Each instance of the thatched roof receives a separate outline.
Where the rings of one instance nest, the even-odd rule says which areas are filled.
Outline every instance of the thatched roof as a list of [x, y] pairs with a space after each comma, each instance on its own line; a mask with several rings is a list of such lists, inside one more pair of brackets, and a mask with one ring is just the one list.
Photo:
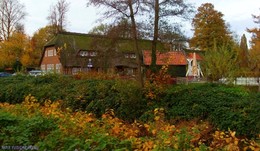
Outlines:
[[[98, 51], [96, 52], [108, 53], [112, 55], [113, 57], [112, 53], [134, 52], [135, 48], [134, 49], [134, 44], [132, 39], [114, 38], [107, 37], [103, 36], [86, 34], [76, 33], [66, 32], [62, 32], [64, 33], [60, 33], [48, 42], [45, 44], [44, 48], [48, 47], [53, 46], [59, 51], [60, 49], [60, 60], [63, 66], [79, 66], [84, 62], [86, 62], [86, 58], [80, 57], [78, 55], [79, 51], [83, 50]], [[140, 56], [142, 50], [150, 50], [151, 48], [151, 41], [149, 40], [139, 40], [138, 43], [140, 51]], [[161, 50], [166, 50], [166, 49], [162, 43], [158, 43], [157, 48]], [[118, 57], [118, 55], [114, 55], [114, 57]], [[118, 62], [114, 64], [120, 64], [120, 62]], [[117, 59], [115, 60], [119, 60], [121, 59]]]

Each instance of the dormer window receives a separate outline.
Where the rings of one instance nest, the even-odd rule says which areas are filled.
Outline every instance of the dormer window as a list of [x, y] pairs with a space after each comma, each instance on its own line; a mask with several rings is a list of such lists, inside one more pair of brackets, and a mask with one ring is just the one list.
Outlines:
[[125, 58], [129, 58], [129, 54], [125, 54]]
[[86, 51], [81, 51], [80, 54], [80, 56], [85, 57], [83, 56], [88, 56], [88, 52]]
[[80, 51], [79, 54], [79, 56], [83, 57], [87, 57], [88, 56], [93, 57], [97, 56], [97, 52], [93, 51], [87, 51], [83, 50], [85, 51]]
[[132, 59], [136, 58], [136, 54], [134, 53], [125, 53], [125, 58], [130, 58]]
[[131, 53], [130, 56], [130, 58], [136, 58], [136, 54], [135, 53]]
[[96, 56], [97, 56], [97, 52], [93, 51], [91, 51], [90, 53], [89, 51], [89, 56], [93, 56], [91, 57]]

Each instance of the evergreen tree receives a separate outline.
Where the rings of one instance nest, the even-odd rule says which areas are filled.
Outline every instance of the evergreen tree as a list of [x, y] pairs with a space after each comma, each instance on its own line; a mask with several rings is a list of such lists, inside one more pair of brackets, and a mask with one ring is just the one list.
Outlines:
[[248, 67], [249, 58], [248, 60], [249, 55], [247, 41], [247, 39], [244, 33], [243, 36], [241, 38], [240, 44], [240, 48], [238, 54], [238, 62], [239, 66], [242, 70], [246, 70]]

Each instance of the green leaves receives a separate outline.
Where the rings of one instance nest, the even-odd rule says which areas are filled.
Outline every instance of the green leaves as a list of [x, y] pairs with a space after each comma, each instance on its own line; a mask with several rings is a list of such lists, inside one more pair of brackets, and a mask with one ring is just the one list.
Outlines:
[[254, 95], [249, 93], [241, 88], [233, 86], [220, 85], [214, 84], [204, 84], [202, 85], [194, 85], [173, 87], [168, 91], [167, 95], [164, 99], [164, 106], [167, 106], [167, 117], [170, 119], [177, 119], [186, 120], [197, 119], [208, 120], [215, 125], [214, 126], [223, 130], [228, 130], [229, 128], [236, 131], [240, 135], [244, 135], [252, 137], [258, 134], [260, 128], [259, 115], [256, 111], [260, 106], [259, 98], [254, 97]]
[[1, 133], [0, 138], [0, 142], [4, 145], [14, 145], [18, 146], [21, 145], [25, 146], [34, 145], [46, 136], [49, 135], [52, 130], [57, 129], [57, 125], [54, 123], [53, 119], [48, 119], [36, 114], [32, 117], [28, 118], [23, 115], [13, 115], [8, 112], [5, 111], [0, 109], [0, 121], [1, 125], [0, 130]]
[[236, 60], [237, 56], [235, 51], [234, 49], [236, 48], [228, 48], [231, 46], [227, 45], [222, 45], [221, 47], [217, 47], [216, 44], [212, 50], [210, 50], [206, 51], [202, 65], [205, 72], [204, 72], [207, 77], [208, 78], [213, 81], [217, 81], [222, 78], [229, 78], [229, 79], [234, 77], [239, 68], [236, 65]]

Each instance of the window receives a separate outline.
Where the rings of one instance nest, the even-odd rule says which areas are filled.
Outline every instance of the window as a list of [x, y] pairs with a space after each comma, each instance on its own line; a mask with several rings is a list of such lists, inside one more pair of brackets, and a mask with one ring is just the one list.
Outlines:
[[130, 75], [134, 75], [134, 71], [133, 68], [127, 68], [126, 70], [126, 74], [132, 76]]
[[136, 58], [136, 54], [134, 53], [126, 53], [125, 56], [125, 58], [132, 58], [130, 59]]
[[45, 68], [45, 64], [44, 64], [42, 65], [41, 66], [41, 70], [43, 71], [47, 70]]
[[81, 51], [80, 54], [80, 56], [84, 56], [82, 57], [87, 56], [88, 56], [88, 52], [86, 51]]
[[129, 58], [129, 54], [125, 54], [125, 58]]
[[131, 53], [130, 56], [130, 58], [136, 58], [136, 54], [135, 53]]
[[54, 64], [47, 64], [47, 72], [53, 71], [54, 69]]
[[54, 56], [58, 55], [57, 54], [56, 49], [53, 50]]
[[87, 56], [91, 56], [92, 57], [97, 56], [97, 52], [93, 51], [80, 51], [79, 55], [83, 57]]
[[81, 71], [81, 68], [72, 68], [72, 74], [74, 75]]
[[61, 64], [56, 64], [55, 68], [56, 66], [55, 70], [56, 68], [56, 73], [60, 73], [61, 71]]
[[97, 55], [97, 52], [91, 51], [93, 52], [89, 52], [90, 56], [92, 56], [92, 57]]
[[48, 52], [48, 56], [53, 56], [53, 50], [52, 49], [47, 51]]

